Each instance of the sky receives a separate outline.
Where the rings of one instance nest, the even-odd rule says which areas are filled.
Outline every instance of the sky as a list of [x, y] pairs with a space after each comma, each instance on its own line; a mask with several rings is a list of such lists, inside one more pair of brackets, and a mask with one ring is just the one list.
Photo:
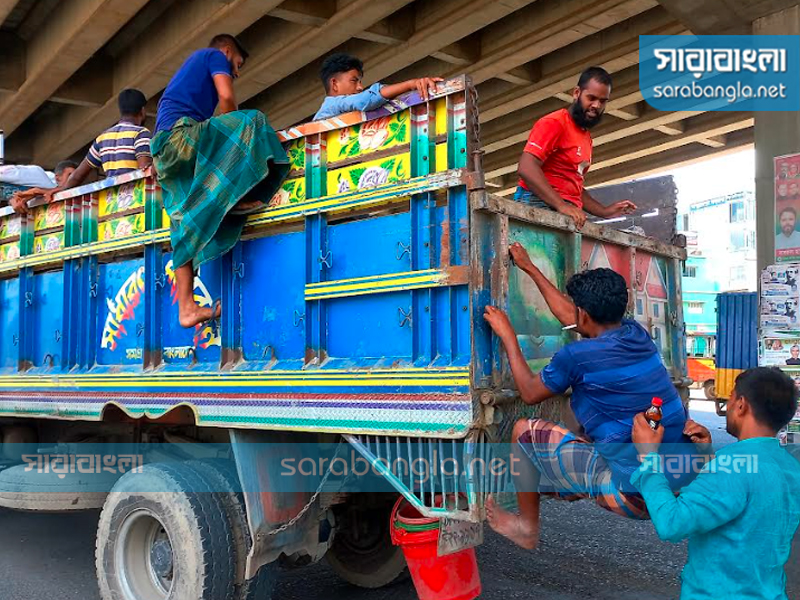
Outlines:
[[678, 191], [678, 203], [680, 211], [686, 210], [693, 202], [742, 191], [755, 191], [755, 157], [753, 148], [737, 153], [707, 160], [702, 162], [661, 173], [660, 175], [673, 175]]

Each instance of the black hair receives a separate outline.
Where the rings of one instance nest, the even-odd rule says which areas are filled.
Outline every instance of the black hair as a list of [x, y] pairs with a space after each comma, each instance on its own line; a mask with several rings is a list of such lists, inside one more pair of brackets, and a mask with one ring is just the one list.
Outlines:
[[796, 220], [797, 215], [796, 211], [794, 207], [789, 206], [782, 209], [779, 214], [779, 218], [782, 214], [787, 213], [791, 213], [795, 218]]
[[594, 66], [588, 68], [581, 73], [577, 85], [581, 90], [585, 89], [591, 80], [594, 80], [601, 84], [612, 87], [612, 77], [606, 70], [600, 67]]
[[230, 34], [218, 34], [212, 38], [212, 39], [209, 43], [209, 47], [218, 48], [225, 46], [232, 46], [241, 56], [244, 62], [249, 57], [249, 53], [245, 49], [237, 38]]
[[572, 276], [567, 283], [566, 291], [577, 307], [583, 309], [597, 324], [606, 325], [620, 323], [626, 311], [628, 303], [628, 290], [624, 278], [613, 270], [606, 268], [599, 268], [578, 273]]
[[120, 92], [118, 99], [120, 114], [124, 116], [134, 116], [139, 114], [145, 106], [147, 101], [145, 96], [140, 90], [131, 88], [129, 89], [125, 89]]
[[330, 79], [339, 74], [347, 72], [356, 69], [363, 77], [363, 62], [359, 59], [351, 55], [344, 53], [336, 53], [329, 56], [324, 60], [320, 69], [320, 77], [326, 92], [328, 94]]
[[65, 160], [60, 162], [55, 166], [54, 173], [58, 174], [64, 171], [65, 169], [70, 168], [77, 169], [78, 165], [77, 163], [71, 160]]
[[798, 401], [798, 392], [793, 381], [786, 373], [775, 367], [757, 367], [749, 369], [738, 375], [735, 381], [735, 392], [737, 396], [743, 396], [751, 407], [755, 418], [758, 422], [777, 432], [789, 422], [796, 413]]

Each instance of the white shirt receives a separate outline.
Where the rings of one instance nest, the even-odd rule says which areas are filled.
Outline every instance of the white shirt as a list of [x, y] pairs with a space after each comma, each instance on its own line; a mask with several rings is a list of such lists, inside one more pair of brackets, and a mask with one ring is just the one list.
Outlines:
[[49, 177], [44, 169], [35, 165], [2, 165], [0, 168], [0, 183], [6, 183], [26, 187], [32, 187], [51, 188], [55, 187], [55, 183]]
[[775, 237], [775, 248], [778, 250], [783, 250], [795, 248], [800, 248], [800, 232], [794, 230], [790, 236], [787, 236], [782, 232]]

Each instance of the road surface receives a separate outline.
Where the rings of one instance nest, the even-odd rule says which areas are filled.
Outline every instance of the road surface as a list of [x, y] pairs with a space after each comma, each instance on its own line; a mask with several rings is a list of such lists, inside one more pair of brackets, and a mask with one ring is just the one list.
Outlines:
[[[679, 573], [686, 559], [686, 544], [674, 545], [658, 541], [650, 522], [635, 522], [617, 517], [587, 502], [567, 503], [546, 500], [542, 510], [542, 537], [539, 549], [533, 552], [522, 551], [487, 530], [486, 541], [477, 551], [484, 587], [483, 600], [507, 600], [527, 598], [554, 600], [602, 599], [615, 600], [664, 600], [677, 598], [679, 593]], [[0, 597], [4, 600], [99, 600], [94, 577], [94, 539], [97, 513], [70, 515], [21, 514], [0, 509]], [[381, 590], [359, 590], [339, 581], [323, 561], [319, 564], [283, 573], [275, 598], [285, 600], [416, 600], [412, 585], [407, 582]], [[724, 420], [715, 415], [711, 402], [692, 402], [692, 416], [711, 429], [717, 446], [732, 440], [724, 431]], [[800, 598], [800, 550], [798, 546], [789, 565], [789, 597]]]

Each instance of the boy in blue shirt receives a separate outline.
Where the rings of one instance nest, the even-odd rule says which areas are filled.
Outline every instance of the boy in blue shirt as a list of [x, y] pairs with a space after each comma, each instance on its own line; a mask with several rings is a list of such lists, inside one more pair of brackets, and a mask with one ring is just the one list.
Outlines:
[[435, 77], [431, 78], [427, 77], [409, 80], [398, 84], [385, 85], [377, 83], [365, 89], [362, 84], [363, 74], [363, 62], [357, 58], [343, 53], [337, 53], [326, 58], [321, 68], [320, 75], [327, 95], [319, 110], [314, 117], [315, 121], [332, 118], [348, 112], [374, 110], [390, 100], [404, 93], [417, 90], [422, 100], [428, 100], [430, 92], [436, 92], [436, 83], [443, 79]]
[[[512, 435], [513, 461], [512, 465], [520, 514], [514, 514], [500, 508], [491, 496], [487, 501], [486, 510], [489, 526], [525, 549], [534, 549], [538, 543], [540, 494], [545, 493], [564, 499], [592, 498], [602, 508], [628, 518], [647, 519], [645, 502], [630, 482], [630, 476], [638, 467], [636, 450], [630, 440], [634, 415], [647, 409], [655, 396], [662, 399], [664, 438], [683, 459], [695, 455], [696, 450], [685, 435], [696, 426], [688, 420], [682, 402], [648, 332], [635, 321], [624, 318], [628, 303], [628, 290], [624, 277], [609, 269], [596, 269], [576, 274], [566, 284], [567, 295], [560, 292], [533, 263], [523, 247], [516, 242], [509, 249], [515, 264], [533, 280], [553, 314], [564, 325], [573, 328], [585, 338], [562, 348], [540, 374], [534, 374], [527, 363], [508, 317], [497, 308], [487, 306], [484, 317], [504, 345], [514, 380], [523, 402], [532, 406], [571, 389], [570, 406], [583, 431], [580, 435], [545, 419], [521, 419], [515, 424]], [[692, 474], [687, 472], [670, 478], [676, 489]]]
[[[782, 600], [787, 598], [785, 568], [790, 555], [792, 540], [800, 522], [800, 463], [780, 446], [775, 434], [796, 414], [797, 391], [791, 378], [777, 368], [758, 367], [744, 372], [738, 376], [727, 406], [726, 430], [739, 441], [725, 447], [676, 498], [663, 475], [662, 456], [655, 452], [665, 432], [663, 428], [652, 430], [641, 413], [635, 419], [632, 436], [643, 458], [641, 467], [632, 475], [632, 482], [644, 498], [657, 533], [662, 540], [676, 543], [688, 537], [688, 561], [682, 573], [681, 598], [685, 600]], [[711, 435], [705, 430], [697, 441], [711, 445]]]

